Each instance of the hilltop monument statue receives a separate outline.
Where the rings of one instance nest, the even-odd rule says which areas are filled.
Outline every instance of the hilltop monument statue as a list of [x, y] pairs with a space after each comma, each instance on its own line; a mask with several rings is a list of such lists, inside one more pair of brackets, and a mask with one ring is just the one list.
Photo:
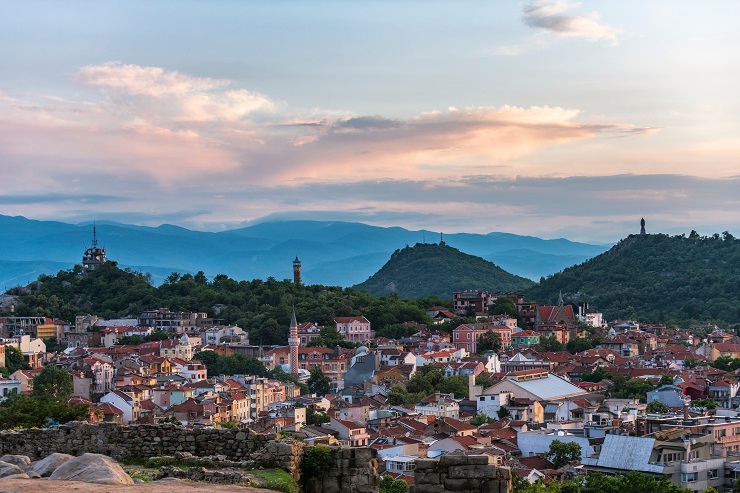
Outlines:
[[646, 235], [645, 225], [645, 221], [644, 218], [642, 218], [640, 223], [641, 225], [640, 235]]

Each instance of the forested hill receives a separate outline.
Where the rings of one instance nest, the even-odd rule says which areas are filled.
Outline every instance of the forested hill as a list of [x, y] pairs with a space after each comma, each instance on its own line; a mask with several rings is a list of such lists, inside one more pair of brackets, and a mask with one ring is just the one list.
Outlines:
[[465, 290], [489, 290], [497, 292], [521, 291], [535, 284], [531, 280], [511, 274], [485, 259], [467, 254], [444, 244], [417, 243], [414, 247], [407, 247], [393, 253], [389, 261], [376, 273], [366, 281], [355, 286], [356, 289], [364, 290], [373, 295], [379, 296], [395, 293], [402, 297], [416, 298], [431, 295], [436, 295], [445, 299], [451, 299], [453, 292]]
[[623, 318], [659, 322], [673, 322], [686, 321], [739, 323], [740, 317], [740, 241], [727, 232], [709, 237], [701, 237], [693, 231], [689, 236], [647, 235], [633, 235], [623, 240], [606, 252], [585, 262], [554, 275], [527, 291], [527, 296], [542, 303], [556, 301], [561, 290], [566, 301], [581, 303], [587, 301], [611, 320]]
[[[59, 318], [73, 323], [76, 315], [95, 314], [103, 318], [137, 317], [144, 310], [165, 307], [175, 311], [192, 311], [205, 312], [226, 324], [235, 324], [247, 330], [252, 344], [285, 344], [293, 306], [299, 322], [312, 322], [322, 325], [333, 325], [333, 317], [365, 315], [380, 334], [406, 321], [432, 323], [424, 308], [435, 305], [449, 305], [449, 301], [432, 297], [416, 300], [407, 300], [390, 297], [379, 298], [350, 289], [318, 285], [298, 286], [289, 281], [264, 280], [237, 281], [220, 274], [209, 280], [202, 272], [195, 274], [173, 274], [159, 287], [152, 286], [145, 275], [118, 268], [115, 262], [109, 262], [87, 275], [82, 275], [80, 265], [69, 271], [60, 271], [55, 275], [43, 275], [25, 288], [14, 288], [7, 292], [15, 297], [15, 316], [42, 316]], [[0, 316], [10, 315], [9, 311], [0, 311]]]

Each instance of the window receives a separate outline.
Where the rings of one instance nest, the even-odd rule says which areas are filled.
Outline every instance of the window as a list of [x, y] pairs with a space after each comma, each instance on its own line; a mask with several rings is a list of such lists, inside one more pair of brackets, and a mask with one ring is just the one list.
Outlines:
[[681, 482], [684, 483], [692, 482], [696, 482], [698, 478], [698, 473], [694, 472], [690, 473], [682, 473], [681, 478]]
[[708, 471], [708, 478], [711, 479], [717, 479], [719, 476], [719, 470], [717, 469], [712, 469]]

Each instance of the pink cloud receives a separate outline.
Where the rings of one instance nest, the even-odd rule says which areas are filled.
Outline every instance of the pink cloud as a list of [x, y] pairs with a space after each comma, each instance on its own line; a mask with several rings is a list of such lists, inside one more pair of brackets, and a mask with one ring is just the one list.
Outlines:
[[[67, 164], [54, 173], [82, 173], [87, 168], [117, 176], [149, 176], [168, 186], [198, 177], [230, 183], [243, 181], [252, 184], [300, 183], [305, 180], [355, 180], [379, 178], [442, 178], [453, 175], [501, 173], [518, 160], [546, 148], [592, 139], [600, 135], [615, 136], [641, 135], [649, 130], [631, 125], [580, 121], [581, 110], [556, 107], [481, 106], [430, 111], [395, 120], [379, 116], [353, 116], [334, 111], [313, 110], [307, 113], [279, 104], [260, 94], [232, 87], [227, 80], [194, 77], [160, 68], [112, 63], [81, 68], [75, 80], [94, 90], [89, 100], [77, 101], [51, 96], [20, 99], [0, 95], [0, 124], [5, 123], [13, 136], [0, 153], [36, 162], [39, 168], [63, 159]], [[518, 173], [541, 172], [536, 163], [524, 166], [518, 161]]]
[[596, 12], [583, 15], [564, 15], [567, 11], [580, 6], [580, 3], [563, 1], [535, 0], [524, 8], [524, 21], [528, 26], [552, 32], [560, 36], [583, 38], [592, 41], [609, 41], [615, 45], [623, 33], [623, 29], [610, 26], [600, 22], [600, 17]]

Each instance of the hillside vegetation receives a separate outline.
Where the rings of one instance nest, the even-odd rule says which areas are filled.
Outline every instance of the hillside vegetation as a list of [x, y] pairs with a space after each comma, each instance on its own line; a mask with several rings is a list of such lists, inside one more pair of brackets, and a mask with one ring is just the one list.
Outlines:
[[632, 319], [657, 322], [713, 322], [740, 323], [740, 241], [727, 232], [709, 237], [701, 237], [693, 231], [689, 236], [647, 235], [633, 235], [623, 240], [606, 252], [579, 265], [571, 267], [542, 281], [527, 292], [528, 298], [542, 302], [555, 302], [561, 290], [566, 300], [579, 303], [586, 301], [603, 313], [607, 319]]
[[250, 342], [254, 344], [285, 344], [293, 306], [299, 322], [309, 321], [322, 325], [333, 325], [333, 317], [365, 315], [371, 322], [373, 329], [382, 333], [387, 326], [393, 328], [404, 322], [432, 323], [424, 309], [428, 306], [450, 303], [434, 297], [416, 300], [406, 300], [391, 296], [380, 298], [350, 289], [318, 285], [306, 286], [273, 279], [238, 282], [225, 275], [217, 275], [210, 281], [201, 271], [195, 275], [172, 273], [160, 287], [153, 287], [145, 275], [118, 268], [115, 262], [109, 262], [87, 275], [83, 275], [79, 264], [72, 270], [59, 272], [54, 276], [43, 275], [26, 288], [14, 288], [8, 293], [16, 296], [15, 316], [42, 316], [59, 318], [73, 323], [76, 315], [95, 314], [104, 318], [137, 317], [144, 310], [165, 307], [175, 311], [190, 311], [205, 312], [226, 324], [235, 324], [249, 331]]
[[531, 280], [511, 274], [485, 259], [467, 254], [444, 244], [417, 243], [415, 246], [397, 250], [383, 267], [366, 281], [355, 286], [355, 288], [379, 296], [395, 293], [402, 297], [416, 298], [431, 295], [435, 295], [445, 299], [452, 299], [452, 292], [467, 290], [486, 290], [498, 292], [506, 292], [524, 290], [534, 284]]

